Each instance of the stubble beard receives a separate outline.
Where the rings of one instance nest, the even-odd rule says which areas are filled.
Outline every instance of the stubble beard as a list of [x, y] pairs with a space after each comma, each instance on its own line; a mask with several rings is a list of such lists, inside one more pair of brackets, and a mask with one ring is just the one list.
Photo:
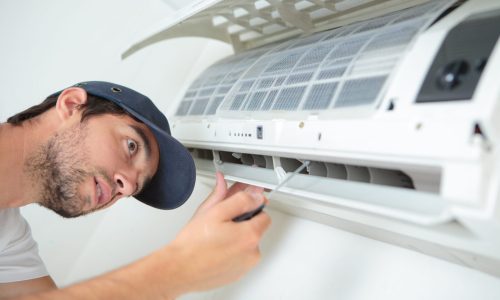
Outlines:
[[92, 212], [83, 210], [85, 206], [89, 206], [91, 199], [90, 195], [85, 196], [81, 196], [78, 189], [81, 184], [93, 174], [82, 167], [88, 166], [87, 150], [85, 146], [85, 139], [88, 133], [88, 129], [84, 121], [72, 127], [57, 133], [53, 136], [33, 154], [30, 158], [26, 160], [25, 169], [30, 177], [35, 188], [38, 189], [39, 199], [39, 204], [55, 212], [61, 216], [67, 218], [73, 218]]

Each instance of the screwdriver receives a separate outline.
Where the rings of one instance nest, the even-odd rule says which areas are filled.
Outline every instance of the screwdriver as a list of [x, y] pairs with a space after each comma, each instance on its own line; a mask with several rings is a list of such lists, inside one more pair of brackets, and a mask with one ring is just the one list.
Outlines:
[[[288, 173], [286, 178], [279, 184], [268, 194], [267, 198], [270, 199], [272, 195], [276, 192], [282, 187], [297, 174], [301, 172], [304, 168], [308, 166], [310, 162], [306, 160], [306, 161], [293, 172], [292, 173]], [[240, 222], [248, 220], [252, 218], [263, 210], [265, 206], [265, 204], [263, 204], [257, 208], [256, 209], [249, 212], [243, 214], [233, 219], [234, 222]]]

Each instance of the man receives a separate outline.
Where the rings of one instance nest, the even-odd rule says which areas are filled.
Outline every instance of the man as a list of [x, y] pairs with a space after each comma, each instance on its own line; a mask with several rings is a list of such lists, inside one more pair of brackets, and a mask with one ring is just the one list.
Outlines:
[[259, 207], [266, 201], [261, 189], [238, 183], [228, 189], [222, 175], [217, 173], [214, 191], [199, 208], [192, 219], [171, 244], [132, 264], [96, 278], [58, 290], [44, 268], [26, 222], [19, 214], [19, 207], [32, 203], [37, 203], [65, 217], [75, 217], [108, 207], [121, 198], [131, 196], [148, 205], [162, 209], [173, 209], [183, 204], [192, 192], [195, 179], [194, 164], [187, 150], [170, 135], [167, 119], [147, 97], [123, 86], [105, 82], [84, 82], [49, 96], [44, 102], [8, 119], [7, 123], [0, 124], [0, 298], [17, 297], [24, 299], [172, 299], [185, 293], [210, 289], [238, 279], [259, 261], [259, 240], [270, 224], [269, 216], [263, 212], [244, 222], [233, 222], [234, 218]]

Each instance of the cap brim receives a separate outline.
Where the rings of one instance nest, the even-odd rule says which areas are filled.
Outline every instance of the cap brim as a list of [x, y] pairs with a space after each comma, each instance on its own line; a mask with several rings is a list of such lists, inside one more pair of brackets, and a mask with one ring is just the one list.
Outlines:
[[193, 191], [196, 178], [196, 169], [191, 155], [183, 145], [169, 135], [160, 133], [152, 129], [159, 145], [160, 157], [158, 169], [152, 180], [144, 190], [138, 195], [135, 198], [144, 203], [159, 209], [174, 209], [182, 205], [189, 197]]
[[134, 198], [146, 204], [159, 209], [174, 209], [182, 205], [189, 197], [193, 191], [196, 178], [196, 170], [192, 156], [186, 148], [178, 141], [170, 135], [128, 107], [122, 107], [127, 111], [144, 123], [151, 129], [158, 143], [160, 155], [159, 164], [156, 173], [149, 184], [145, 187], [143, 191]]

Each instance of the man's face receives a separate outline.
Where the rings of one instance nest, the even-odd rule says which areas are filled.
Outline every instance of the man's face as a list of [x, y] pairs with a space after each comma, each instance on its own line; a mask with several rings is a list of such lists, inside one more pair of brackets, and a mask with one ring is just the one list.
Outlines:
[[78, 120], [69, 122], [62, 127], [27, 161], [26, 168], [39, 192], [41, 199], [40, 204], [54, 211], [64, 217], [76, 217], [109, 206], [122, 197], [138, 194], [147, 183], [155, 174], [159, 160], [159, 154], [157, 142], [149, 128], [143, 124], [125, 115], [118, 116], [106, 114], [91, 117], [82, 123]]

